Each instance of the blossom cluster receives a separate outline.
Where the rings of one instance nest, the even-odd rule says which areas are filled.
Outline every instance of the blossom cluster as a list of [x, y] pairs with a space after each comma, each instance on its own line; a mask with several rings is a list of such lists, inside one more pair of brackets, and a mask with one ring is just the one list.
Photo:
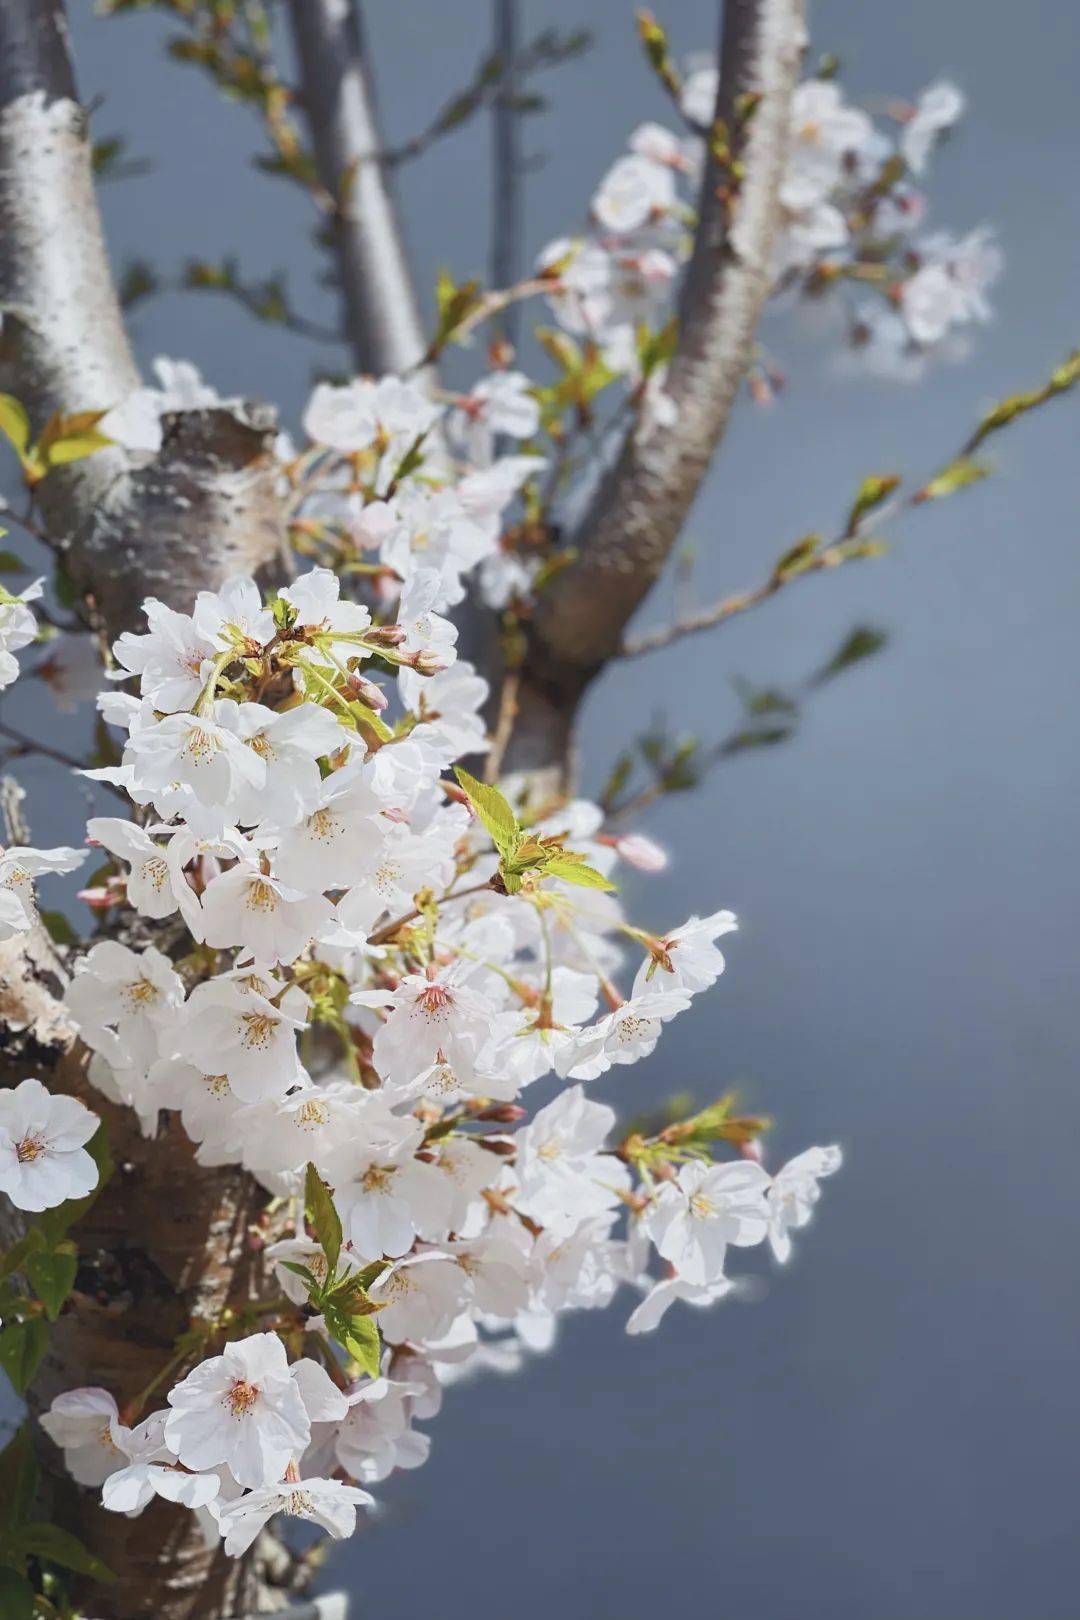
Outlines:
[[[959, 237], [945, 231], [920, 234], [928, 207], [921, 183], [934, 148], [964, 113], [964, 95], [944, 79], [927, 87], [914, 106], [894, 104], [884, 126], [846, 99], [835, 79], [815, 76], [799, 85], [793, 98], [788, 165], [780, 190], [781, 217], [773, 251], [775, 294], [821, 294], [833, 288], [857, 293], [845, 313], [850, 345], [864, 367], [896, 377], [917, 377], [930, 353], [943, 352], [967, 325], [989, 319], [988, 290], [1001, 271], [1001, 252], [985, 227]], [[551, 242], [538, 257], [541, 272], [558, 268], [558, 287], [549, 302], [565, 330], [598, 343], [606, 367], [643, 390], [645, 431], [670, 422], [674, 408], [664, 396], [662, 367], [642, 372], [641, 330], [662, 328], [670, 315], [679, 272], [691, 251], [695, 208], [714, 121], [718, 76], [715, 59], [695, 58], [681, 85], [682, 131], [647, 121], [633, 130], [628, 151], [607, 170], [592, 198], [588, 233]]]
[[[674, 1300], [704, 1305], [729, 1293], [727, 1250], [766, 1243], [783, 1259], [840, 1154], [815, 1148], [769, 1174], [750, 1128], [715, 1107], [675, 1132], [619, 1134], [614, 1111], [588, 1091], [608, 1069], [640, 1060], [725, 968], [718, 942], [737, 925], [723, 909], [655, 936], [627, 920], [612, 881], [622, 860], [655, 869], [664, 859], [649, 841], [607, 834], [601, 808], [583, 799], [548, 806], [480, 782], [457, 765], [486, 753], [485, 683], [458, 653], [450, 610], [485, 551], [524, 457], [496, 458], [481, 437], [525, 418], [513, 384], [481, 394], [481, 410], [436, 409], [412, 384], [386, 379], [317, 390], [306, 417], [330, 476], [325, 502], [378, 545], [367, 605], [346, 595], [335, 572], [315, 566], [268, 598], [247, 578], [199, 595], [188, 614], [148, 600], [145, 632], [118, 638], [114, 685], [98, 705], [119, 736], [118, 763], [90, 772], [130, 795], [134, 817], [94, 817], [87, 831], [107, 862], [95, 889], [109, 930], [76, 961], [66, 1003], [91, 1055], [89, 1078], [109, 1099], [134, 1108], [148, 1137], [174, 1114], [205, 1165], [242, 1164], [272, 1196], [260, 1240], [281, 1294], [259, 1330], [240, 1338], [207, 1323], [207, 1354], [146, 1418], [98, 1389], [63, 1394], [44, 1421], [79, 1480], [101, 1486], [106, 1507], [135, 1514], [156, 1494], [195, 1510], [229, 1553], [240, 1553], [272, 1513], [296, 1513], [346, 1535], [371, 1485], [426, 1458], [429, 1438], [413, 1426], [438, 1412], [444, 1386], [484, 1367], [508, 1367], [552, 1343], [561, 1312], [606, 1305], [623, 1285], [642, 1296], [627, 1329], [649, 1331]], [[445, 473], [455, 433], [469, 433], [475, 466], [454, 480]], [[156, 928], [154, 945], [125, 924], [137, 915]], [[544, 1101], [534, 1112], [522, 1100], [536, 1086]]]

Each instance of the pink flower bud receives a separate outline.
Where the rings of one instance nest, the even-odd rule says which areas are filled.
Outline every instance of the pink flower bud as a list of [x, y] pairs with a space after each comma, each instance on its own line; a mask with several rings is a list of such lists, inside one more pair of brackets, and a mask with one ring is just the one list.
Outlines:
[[95, 910], [105, 910], [117, 902], [118, 896], [111, 892], [105, 887], [101, 886], [78, 891], [76, 898], [82, 901]]
[[399, 645], [405, 640], [407, 632], [403, 627], [397, 624], [390, 624], [381, 626], [373, 627], [365, 633], [365, 639], [368, 644], [377, 647], [395, 647]]
[[368, 707], [376, 712], [380, 712], [388, 707], [388, 699], [381, 688], [356, 672], [351, 672], [348, 682], [351, 691]]
[[410, 666], [423, 675], [429, 676], [437, 674], [446, 669], [447, 665], [432, 651], [428, 649], [422, 649], [409, 660]]
[[490, 1107], [478, 1113], [475, 1117], [480, 1121], [507, 1124], [515, 1124], [526, 1117], [527, 1110], [518, 1105], [509, 1103], [501, 1103]]
[[639, 870], [651, 873], [663, 871], [668, 866], [668, 856], [666, 851], [653, 840], [642, 834], [629, 834], [613, 840], [614, 846], [620, 858]]

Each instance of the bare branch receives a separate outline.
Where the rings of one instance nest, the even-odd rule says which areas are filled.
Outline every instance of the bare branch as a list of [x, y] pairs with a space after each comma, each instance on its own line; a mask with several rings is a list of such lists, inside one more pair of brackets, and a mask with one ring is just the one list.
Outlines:
[[[574, 540], [580, 559], [557, 578], [539, 603], [534, 630], [534, 655], [540, 679], [577, 693], [618, 649], [624, 628], [662, 569], [722, 437], [751, 356], [755, 330], [771, 285], [770, 258], [779, 212], [778, 194], [787, 156], [791, 105], [805, 38], [801, 0], [725, 0], [717, 116], [732, 139], [732, 152], [723, 164], [711, 153], [703, 180], [698, 231], [679, 310], [679, 342], [666, 386], [680, 412], [677, 427], [641, 443], [629, 437], [614, 468], [602, 481]], [[751, 117], [745, 118], [746, 96], [759, 97]]]
[[673, 623], [624, 642], [619, 648], [617, 657], [632, 658], [667, 647], [688, 636], [714, 628], [741, 614], [762, 604], [795, 579], [840, 566], [845, 562], [875, 555], [874, 543], [840, 539], [786, 569], [782, 564], [762, 584], [743, 592], [731, 594], [696, 612], [688, 613]]
[[0, 718], [0, 736], [7, 738], [11, 746], [3, 749], [11, 758], [27, 754], [36, 754], [75, 770], [84, 770], [88, 762], [60, 749], [49, 743], [32, 737]]
[[337, 204], [333, 220], [348, 337], [358, 370], [368, 372], [405, 372], [420, 364], [427, 346], [386, 161], [381, 155], [382, 146], [358, 0], [289, 0], [291, 23], [298, 58], [304, 105], [322, 185]]
[[[519, 83], [517, 65], [520, 48], [520, 22], [517, 0], [493, 0], [492, 54], [504, 65], [504, 73], [492, 108], [492, 157], [493, 173], [490, 272], [491, 286], [507, 289], [519, 281], [523, 223], [521, 185], [520, 114], [515, 104]], [[519, 325], [519, 309], [509, 304], [499, 314], [497, 331], [507, 342], [516, 345]]]
[[885, 548], [879, 540], [864, 537], [870, 519], [876, 529], [916, 509], [976, 484], [992, 474], [989, 465], [971, 459], [987, 439], [1021, 417], [1074, 389], [1080, 382], [1080, 351], [1074, 351], [1055, 369], [1045, 384], [1008, 396], [986, 413], [955, 454], [942, 463], [934, 477], [902, 495], [893, 494], [901, 483], [899, 475], [870, 475], [863, 481], [840, 534], [824, 545], [818, 535], [807, 536], [779, 560], [769, 577], [755, 588], [727, 596], [702, 609], [681, 614], [673, 623], [624, 641], [618, 650], [619, 657], [634, 657], [672, 645], [686, 636], [716, 627], [733, 617], [759, 605], [794, 580], [859, 559], [880, 555]]

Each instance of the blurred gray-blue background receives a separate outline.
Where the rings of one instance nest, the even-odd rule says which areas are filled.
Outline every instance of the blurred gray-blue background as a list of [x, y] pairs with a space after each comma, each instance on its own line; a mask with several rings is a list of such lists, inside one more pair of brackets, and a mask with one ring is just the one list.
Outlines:
[[[611, 673], [594, 693], [584, 723], [585, 785], [597, 788], [617, 751], [658, 707], [704, 739], [727, 733], [739, 718], [729, 678], [797, 684], [859, 621], [889, 631], [888, 649], [817, 695], [796, 741], [725, 764], [697, 794], [665, 801], [646, 824], [676, 855], [673, 875], [630, 885], [637, 915], [658, 928], [724, 904], [744, 919], [721, 984], [668, 1032], [654, 1061], [604, 1081], [602, 1095], [630, 1113], [661, 1092], [693, 1088], [704, 1099], [737, 1082], [747, 1105], [774, 1115], [773, 1161], [812, 1143], [842, 1142], [848, 1158], [786, 1272], [773, 1271], [756, 1303], [670, 1315], [656, 1336], [628, 1341], [621, 1331], [630, 1303], [568, 1322], [556, 1353], [511, 1379], [490, 1378], [448, 1394], [428, 1466], [382, 1486], [382, 1523], [333, 1558], [325, 1580], [353, 1591], [356, 1613], [391, 1620], [512, 1612], [517, 1620], [639, 1613], [665, 1603], [752, 1620], [1075, 1620], [1078, 1510], [1077, 1027], [1076, 694], [1080, 565], [1076, 515], [1077, 404], [1057, 403], [994, 443], [995, 479], [905, 520], [889, 558], [812, 580], [719, 633]], [[752, 583], [800, 533], [834, 525], [867, 471], [931, 472], [993, 399], [1043, 378], [1080, 336], [1080, 217], [1075, 206], [1077, 19], [1067, 0], [1031, 0], [1023, 9], [963, 0], [861, 8], [819, 0], [811, 16], [815, 51], [837, 51], [852, 96], [911, 95], [946, 71], [969, 93], [971, 113], [932, 171], [934, 224], [998, 226], [1009, 260], [993, 326], [977, 334], [972, 358], [914, 387], [837, 380], [824, 343], [787, 316], [771, 316], [763, 336], [791, 379], [774, 410], [743, 408], [690, 523], [700, 599]], [[249, 274], [287, 269], [298, 306], [326, 320], [333, 308], [314, 278], [305, 200], [246, 166], [259, 141], [252, 121], [162, 55], [168, 28], [153, 14], [107, 21], [71, 0], [82, 94], [106, 96], [96, 131], [123, 130], [154, 170], [103, 192], [112, 252], [175, 272], [185, 257], [236, 254]], [[544, 82], [553, 108], [529, 122], [528, 254], [582, 218], [591, 188], [636, 121], [668, 113], [640, 58], [627, 0], [529, 0], [526, 25], [593, 28], [594, 51]], [[221, 390], [274, 398], [294, 424], [315, 368], [342, 369], [342, 353], [257, 324], [215, 296], [166, 294], [140, 307], [132, 323], [143, 363], [158, 353], [192, 358]], [[390, 140], [412, 135], [468, 76], [487, 39], [485, 0], [375, 0], [367, 7]], [[425, 290], [443, 263], [459, 277], [485, 270], [489, 199], [488, 129], [481, 118], [402, 173], [410, 241]], [[72, 837], [55, 766], [23, 767], [37, 843]], [[680, 54], [714, 41], [712, 0], [665, 0], [661, 15]], [[31, 687], [16, 699], [23, 721], [64, 735]], [[658, 621], [670, 607], [662, 589], [647, 612]]]

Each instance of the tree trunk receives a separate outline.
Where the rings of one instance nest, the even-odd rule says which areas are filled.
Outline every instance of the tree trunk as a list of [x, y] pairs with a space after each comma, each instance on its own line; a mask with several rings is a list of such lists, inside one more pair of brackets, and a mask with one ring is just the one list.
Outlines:
[[[30, 1398], [36, 1413], [60, 1391], [89, 1384], [108, 1388], [122, 1409], [158, 1377], [192, 1318], [216, 1318], [227, 1301], [254, 1297], [261, 1279], [246, 1233], [266, 1198], [252, 1178], [237, 1168], [200, 1168], [177, 1118], [170, 1119], [154, 1142], [143, 1139], [132, 1111], [109, 1104], [86, 1080], [87, 1053], [75, 1038], [60, 1003], [65, 967], [42, 933], [0, 947], [0, 1085], [13, 1086], [29, 1075], [84, 1100], [107, 1124], [117, 1170], [75, 1234], [81, 1259], [75, 1294], [52, 1333], [50, 1351]], [[0, 302], [5, 315], [0, 351], [0, 385], [20, 397], [38, 428], [52, 411], [103, 409], [118, 403], [139, 383], [113, 290], [93, 188], [86, 115], [76, 102], [60, 0], [4, 0], [0, 10]], [[139, 604], [151, 593], [180, 610], [239, 570], [276, 569], [285, 551], [273, 457], [274, 414], [260, 406], [181, 412], [163, 422], [163, 447], [157, 458], [133, 460], [117, 447], [50, 474], [37, 493], [44, 522], [92, 623], [108, 639], [137, 623]], [[238, 1561], [206, 1547], [194, 1514], [160, 1501], [134, 1520], [102, 1510], [94, 1494], [72, 1485], [55, 1448], [38, 1432], [53, 1519], [76, 1534], [118, 1574], [117, 1583], [78, 1594], [96, 1620], [233, 1620], [262, 1602], [260, 1549]], [[7, 1226], [18, 1221], [4, 1200]]]

